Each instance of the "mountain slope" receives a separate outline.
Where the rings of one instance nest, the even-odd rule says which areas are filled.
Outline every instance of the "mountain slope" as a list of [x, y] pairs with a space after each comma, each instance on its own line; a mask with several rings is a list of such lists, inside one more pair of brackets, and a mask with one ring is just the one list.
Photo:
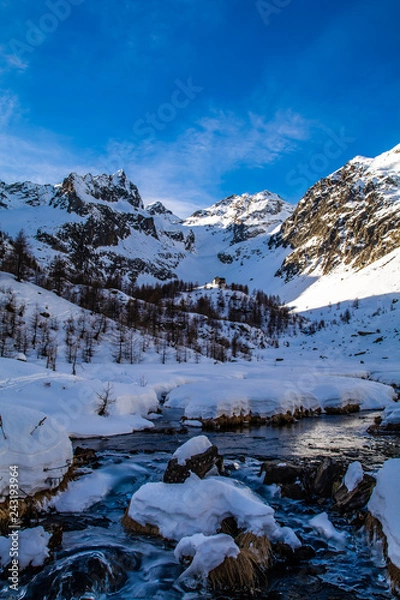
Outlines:
[[327, 274], [340, 264], [348, 265], [357, 270], [381, 258], [399, 246], [400, 242], [400, 144], [390, 151], [383, 154], [374, 159], [356, 157], [330, 176], [322, 179], [309, 189], [292, 214], [285, 222], [276, 238], [277, 244], [291, 247], [292, 251], [285, 260], [279, 272], [289, 279], [299, 273], [317, 273]]

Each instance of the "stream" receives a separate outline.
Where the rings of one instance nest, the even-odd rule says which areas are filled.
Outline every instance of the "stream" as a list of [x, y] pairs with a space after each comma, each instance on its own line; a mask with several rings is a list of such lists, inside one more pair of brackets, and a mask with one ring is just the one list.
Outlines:
[[[100, 490], [98, 498], [86, 509], [87, 494], [76, 494], [69, 506], [66, 494], [64, 504], [58, 507], [59, 512], [49, 510], [43, 513], [36, 524], [47, 527], [59, 523], [63, 529], [62, 545], [55, 551], [54, 559], [41, 569], [32, 569], [22, 575], [20, 589], [17, 595], [11, 597], [5, 581], [0, 581], [0, 598], [14, 598], [30, 600], [125, 600], [136, 598], [175, 600], [244, 598], [249, 596], [216, 593], [202, 585], [194, 590], [175, 582], [184, 568], [176, 562], [173, 554], [174, 544], [144, 536], [135, 536], [125, 531], [121, 524], [121, 519], [133, 493], [147, 481], [160, 481], [172, 452], [189, 438], [200, 433], [201, 429], [182, 430], [179, 420], [180, 413], [169, 410], [155, 424], [155, 430], [103, 439], [74, 440], [74, 446], [96, 450], [99, 465], [95, 468], [85, 467], [79, 480], [90, 494]], [[232, 432], [205, 432], [223, 456], [227, 475], [244, 483], [274, 508], [276, 521], [293, 528], [305, 544], [311, 545], [317, 551], [314, 558], [270, 576], [268, 588], [257, 591], [253, 598], [276, 600], [324, 600], [393, 599], [388, 583], [384, 560], [379, 544], [370, 546], [364, 533], [356, 531], [345, 518], [329, 511], [329, 503], [319, 501], [314, 504], [282, 498], [275, 494], [275, 488], [263, 485], [258, 473], [263, 460], [274, 458], [311, 458], [327, 456], [360, 461], [366, 472], [374, 473], [387, 458], [400, 457], [400, 441], [398, 436], [370, 436], [366, 431], [378, 413], [366, 412], [343, 416], [322, 416], [303, 420], [289, 427], [277, 428], [263, 426]], [[347, 545], [341, 549], [334, 548], [308, 525], [310, 518], [326, 510], [337, 530], [347, 532]]]

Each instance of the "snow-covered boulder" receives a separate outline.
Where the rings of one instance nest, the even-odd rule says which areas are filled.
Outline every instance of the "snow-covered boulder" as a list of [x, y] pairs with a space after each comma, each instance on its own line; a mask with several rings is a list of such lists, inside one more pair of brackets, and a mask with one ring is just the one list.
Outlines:
[[362, 480], [364, 475], [363, 469], [361, 464], [359, 461], [355, 461], [349, 465], [345, 475], [343, 479], [343, 483], [346, 487], [349, 492], [353, 491]]
[[163, 478], [164, 483], [183, 483], [190, 475], [190, 473], [194, 473], [201, 478], [212, 472], [215, 474], [221, 473], [223, 459], [218, 453], [217, 447], [211, 443], [205, 435], [200, 435], [190, 439], [176, 450], [168, 464], [166, 471]]
[[[254, 495], [252, 491], [236, 482], [220, 477], [211, 477], [201, 480], [193, 473], [185, 482], [176, 484], [150, 483], [143, 485], [133, 496], [123, 522], [129, 530], [141, 534], [160, 535], [166, 539], [178, 541], [176, 552], [177, 559], [183, 556], [193, 557], [192, 565], [181, 575], [191, 586], [192, 580], [207, 578], [214, 588], [251, 589], [258, 585], [266, 583], [266, 573], [272, 561], [272, 550], [270, 541], [282, 541], [295, 549], [302, 545], [292, 529], [280, 526], [274, 519], [274, 510]], [[236, 533], [234, 538], [231, 530], [232, 524]]]
[[18, 548], [18, 563], [19, 569], [24, 569], [30, 565], [36, 567], [41, 566], [49, 555], [48, 543], [52, 535], [45, 531], [42, 526], [39, 526], [31, 529], [18, 530], [14, 535], [15, 541], [12, 534], [6, 537], [0, 537], [0, 565], [6, 566], [12, 562], [14, 545]]
[[55, 419], [41, 412], [14, 404], [0, 405], [1, 426], [0, 431], [0, 496], [8, 496], [10, 492], [10, 467], [18, 467], [13, 470], [13, 486], [17, 485], [26, 494], [31, 495], [41, 490], [52, 488], [59, 484], [71, 464], [73, 455], [72, 446], [67, 433]]
[[208, 577], [209, 573], [225, 561], [225, 559], [230, 557], [237, 558], [240, 552], [239, 548], [234, 541], [232, 537], [226, 534], [218, 534], [211, 536], [206, 536], [200, 533], [182, 538], [174, 550], [175, 557], [179, 560], [188, 557], [193, 557], [191, 564], [181, 575], [179, 579], [184, 580], [190, 585], [192, 581], [196, 586], [196, 578], [201, 577], [204, 581]]
[[[206, 579], [214, 588], [227, 589], [253, 589], [257, 586], [266, 584], [266, 573], [271, 565], [273, 556], [271, 542], [282, 542], [293, 550], [300, 548], [301, 544], [292, 528], [279, 526], [274, 517], [274, 510], [248, 488], [234, 480], [209, 474], [203, 480], [190, 470], [188, 478], [182, 483], [151, 482], [145, 484], [135, 492], [123, 519], [124, 526], [134, 533], [159, 536], [178, 542], [175, 552], [177, 559], [192, 559], [191, 564], [181, 576], [189, 586], [194, 582]], [[173, 457], [174, 465], [186, 469], [196, 458], [206, 456], [214, 447], [206, 436], [198, 436], [191, 439], [176, 450]]]
[[335, 503], [333, 508], [338, 511], [344, 513], [349, 513], [363, 508], [369, 500], [376, 482], [375, 478], [364, 472], [361, 463], [357, 461], [350, 463], [342, 480], [340, 487], [335, 491], [334, 496]]
[[140, 531], [147, 525], [154, 526], [165, 539], [179, 540], [183, 537], [201, 533], [205, 535], [213, 535], [219, 531], [223, 520], [232, 516], [240, 529], [259, 535], [267, 535], [270, 540], [275, 541], [281, 540], [295, 547], [301, 545], [297, 537], [291, 537], [288, 530], [279, 526], [274, 517], [274, 510], [262, 501], [249, 489], [232, 480], [220, 477], [211, 477], [202, 480], [193, 473], [183, 484], [148, 483], [142, 486], [132, 497], [125, 522], [134, 530], [137, 523]]
[[389, 430], [400, 430], [400, 401], [387, 407], [383, 412], [381, 416], [382, 420], [381, 426]]

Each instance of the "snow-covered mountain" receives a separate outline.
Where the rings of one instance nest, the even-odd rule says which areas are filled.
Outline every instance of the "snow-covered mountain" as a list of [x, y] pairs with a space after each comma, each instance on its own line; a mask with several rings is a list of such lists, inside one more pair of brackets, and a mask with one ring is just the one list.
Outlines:
[[[225, 199], [205, 211], [200, 211], [185, 221], [175, 215], [158, 201], [145, 208], [137, 187], [128, 179], [122, 170], [112, 175], [82, 176], [72, 173], [59, 185], [40, 185], [29, 182], [10, 184], [0, 183], [0, 229], [13, 237], [23, 228], [38, 261], [45, 267], [57, 255], [62, 255], [76, 272], [90, 272], [92, 276], [106, 281], [116, 275], [127, 282], [152, 279], [165, 280], [179, 276], [188, 279], [187, 268], [189, 264], [190, 279], [212, 278], [223, 263], [236, 261], [243, 255], [242, 248], [236, 246], [234, 258], [224, 252], [227, 248], [257, 237], [263, 239], [278, 228], [294, 208], [273, 193], [262, 192], [253, 196], [246, 194]], [[213, 257], [212, 266], [207, 259], [211, 251]]]
[[275, 194], [268, 191], [263, 191], [253, 195], [245, 193], [239, 196], [235, 195], [227, 197], [208, 208], [197, 211], [184, 222], [189, 227], [210, 226], [221, 229], [226, 229], [230, 237], [230, 245], [264, 234], [270, 233], [292, 214], [294, 207]]
[[230, 280], [278, 293], [290, 303], [317, 280], [344, 268], [356, 272], [391, 253], [400, 245], [400, 145], [374, 159], [356, 157], [340, 169], [311, 187], [296, 207], [287, 203], [277, 195], [267, 191], [252, 195], [231, 196], [182, 220], [159, 202], [145, 207], [137, 187], [120, 171], [112, 175], [71, 174], [59, 185], [40, 185], [28, 182], [11, 184], [0, 183], [0, 230], [14, 237], [23, 227], [38, 263], [45, 267], [58, 255], [64, 258], [73, 273], [85, 272], [102, 282], [118, 281], [126, 283], [164, 281], [175, 278], [204, 283], [218, 275]]
[[162, 222], [157, 217], [157, 207], [147, 211], [144, 207], [137, 187], [128, 179], [122, 170], [113, 175], [83, 176], [72, 173], [59, 185], [39, 185], [28, 182], [9, 185], [0, 182], [1, 230], [14, 237], [20, 229], [24, 229], [34, 253], [40, 264], [47, 265], [57, 255], [62, 255], [77, 272], [83, 271], [90, 272], [92, 276], [106, 279], [117, 272], [120, 277], [135, 281], [138, 275], [145, 273], [159, 280], [174, 278], [174, 269], [190, 248], [193, 237], [189, 228], [182, 227], [179, 219], [168, 220], [163, 212]]
[[280, 271], [288, 279], [299, 273], [329, 273], [336, 267], [344, 264], [358, 270], [385, 256], [400, 245], [400, 144], [374, 159], [357, 156], [330, 176], [322, 179], [309, 189], [292, 214], [284, 223], [280, 232], [276, 238], [279, 244], [291, 247], [293, 251], [287, 256]]

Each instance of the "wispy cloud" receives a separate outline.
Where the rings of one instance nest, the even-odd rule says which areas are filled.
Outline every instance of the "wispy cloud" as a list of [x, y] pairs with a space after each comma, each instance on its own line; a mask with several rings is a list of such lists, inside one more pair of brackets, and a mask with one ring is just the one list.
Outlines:
[[0, 133], [0, 179], [8, 183], [19, 181], [28, 180], [39, 183], [58, 183], [71, 171], [83, 173], [92, 169], [88, 162], [79, 162], [79, 158], [72, 155], [62, 143], [46, 132], [36, 132], [35, 137], [13, 135], [9, 133]]
[[6, 93], [0, 102], [0, 122], [2, 126], [0, 154], [0, 178], [7, 181], [28, 180], [53, 183], [60, 181], [70, 172], [114, 172], [123, 167], [131, 179], [137, 184], [145, 202], [161, 201], [178, 215], [186, 216], [195, 210], [219, 200], [222, 194], [220, 185], [228, 174], [243, 169], [261, 168], [277, 161], [296, 149], [299, 143], [309, 137], [312, 124], [291, 110], [277, 112], [272, 119], [268, 120], [259, 114], [249, 113], [244, 117], [239, 117], [232, 112], [212, 111], [170, 141], [160, 140], [111, 140], [102, 156], [89, 150], [82, 150], [75, 156], [70, 149], [70, 140], [62, 140], [50, 132], [31, 128], [22, 135], [17, 135], [7, 126], [15, 113], [21, 110], [16, 97]]
[[17, 96], [9, 91], [0, 91], [0, 132], [7, 128], [12, 120], [19, 117], [21, 113], [21, 109], [18, 98]]
[[292, 111], [278, 111], [270, 121], [260, 115], [249, 113], [246, 118], [240, 118], [232, 112], [214, 112], [203, 118], [182, 133], [173, 142], [147, 141], [138, 144], [114, 141], [110, 142], [107, 153], [100, 162], [105, 169], [124, 168], [134, 179], [139, 186], [146, 201], [161, 200], [179, 214], [187, 214], [194, 209], [219, 199], [218, 191], [219, 185], [226, 174], [242, 169], [262, 168], [273, 163], [297, 148], [299, 142], [308, 139], [313, 124]]

